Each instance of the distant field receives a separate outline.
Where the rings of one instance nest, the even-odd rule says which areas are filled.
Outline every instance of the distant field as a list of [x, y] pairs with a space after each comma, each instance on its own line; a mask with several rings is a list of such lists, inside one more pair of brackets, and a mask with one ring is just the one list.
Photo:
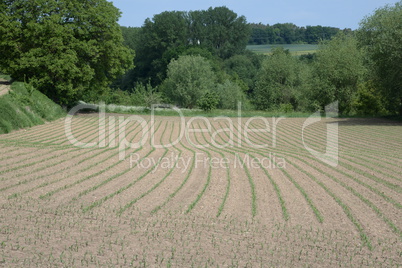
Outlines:
[[318, 45], [304, 44], [277, 44], [273, 45], [272, 44], [268, 45], [248, 45], [247, 48], [248, 49], [256, 53], [260, 54], [264, 54], [268, 55], [271, 54], [272, 49], [276, 47], [283, 47], [284, 49], [288, 49], [292, 55], [297, 56], [304, 55], [310, 53], [314, 53], [318, 49]]

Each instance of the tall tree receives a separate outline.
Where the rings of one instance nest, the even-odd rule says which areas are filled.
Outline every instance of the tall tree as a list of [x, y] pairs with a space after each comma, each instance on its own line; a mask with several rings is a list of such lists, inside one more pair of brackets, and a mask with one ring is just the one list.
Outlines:
[[172, 59], [176, 59], [190, 48], [198, 47], [210, 51], [215, 57], [228, 58], [245, 50], [249, 36], [249, 27], [244, 17], [237, 14], [225, 7], [217, 7], [206, 10], [186, 12], [182, 11], [167, 11], [156, 15], [151, 19], [146, 19], [144, 24], [139, 33], [139, 44], [136, 50], [137, 55], [136, 60], [137, 69], [133, 71], [134, 80], [142, 81], [150, 79], [153, 85], [159, 85], [166, 77], [167, 66]]
[[278, 108], [282, 104], [292, 104], [293, 108], [297, 108], [296, 92], [301, 83], [300, 78], [300, 65], [297, 59], [291, 56], [289, 52], [280, 47], [273, 49], [272, 55], [264, 60], [260, 69], [257, 75], [257, 77], [254, 101], [258, 109], [267, 109]]
[[156, 15], [151, 19], [146, 19], [142, 28], [140, 36], [140, 44], [137, 50], [138, 76], [149, 79], [155, 84], [162, 82], [166, 75], [166, 69], [171, 59], [171, 55], [175, 54], [173, 51], [188, 45], [188, 22], [186, 18], [186, 12], [172, 11], [166, 11]]
[[117, 22], [120, 15], [119, 10], [106, 0], [43, 0], [27, 1], [9, 0], [0, 2], [0, 69], [4, 72], [9, 74], [15, 79], [32, 82], [36, 87], [58, 103], [68, 104], [86, 95], [90, 91], [101, 91], [133, 64], [133, 52], [123, 45], [122, 33]]
[[369, 57], [369, 64], [375, 81], [382, 94], [386, 98], [388, 109], [392, 112], [397, 112], [402, 116], [402, 0], [392, 6], [388, 5], [375, 11], [373, 15], [367, 17], [361, 21], [357, 35], [360, 45], [366, 50]]
[[228, 58], [245, 50], [247, 43], [249, 39], [251, 30], [244, 16], [238, 16], [237, 14], [226, 7], [217, 7], [213, 8], [211, 7], [205, 11], [200, 11], [190, 12], [190, 16], [192, 19], [192, 24], [195, 28], [193, 31], [194, 35], [192, 38], [198, 43], [203, 46], [212, 49], [220, 58]]
[[330, 41], [323, 42], [317, 52], [316, 60], [314, 64], [312, 93], [312, 100], [317, 101], [322, 109], [327, 105], [335, 101], [339, 101], [339, 112], [346, 115], [351, 110], [351, 106], [358, 89], [359, 84], [363, 79], [366, 73], [366, 69], [363, 63], [363, 52], [358, 48], [355, 36], [340, 33]]

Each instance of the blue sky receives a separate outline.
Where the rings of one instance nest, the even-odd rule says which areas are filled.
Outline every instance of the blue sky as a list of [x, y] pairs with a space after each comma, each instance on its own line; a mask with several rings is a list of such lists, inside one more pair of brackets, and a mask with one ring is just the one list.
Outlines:
[[122, 11], [122, 16], [119, 22], [121, 26], [127, 26], [140, 27], [146, 18], [151, 18], [156, 14], [166, 11], [171, 11], [175, 10], [182, 11], [199, 10], [208, 9], [209, 7], [226, 6], [238, 14], [246, 17], [248, 22], [270, 24], [291, 22], [299, 26], [314, 25], [330, 26], [342, 28], [348, 28], [357, 29], [361, 20], [367, 15], [371, 14], [374, 10], [387, 4], [394, 4], [399, 1], [393, 0], [307, 0], [303, 1], [299, 0], [245, 0], [241, 1], [229, 0], [206, 0], [202, 1], [180, 0], [173, 0], [169, 1], [161, 0], [113, 0], [114, 5]]

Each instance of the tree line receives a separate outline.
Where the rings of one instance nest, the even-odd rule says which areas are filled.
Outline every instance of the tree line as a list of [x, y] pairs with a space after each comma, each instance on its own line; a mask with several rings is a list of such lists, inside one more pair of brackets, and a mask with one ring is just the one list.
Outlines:
[[[402, 114], [401, 57], [401, 41], [402, 1], [378, 9], [371, 15], [363, 19], [357, 32], [319, 26], [302, 28], [289, 24], [277, 24], [273, 26], [248, 24], [244, 16], [240, 16], [225, 6], [196, 11], [166, 11], [147, 19], [141, 28], [120, 27], [117, 22], [121, 12], [106, 0], [79, 1], [40, 0], [34, 1], [14, 1], [0, 2], [0, 72], [7, 73], [14, 78], [31, 83], [58, 103], [71, 106], [79, 99], [92, 102], [103, 101], [110, 103], [134, 105], [149, 105], [155, 103], [168, 103], [187, 108], [199, 107], [206, 110], [215, 108], [234, 109], [238, 101], [242, 101], [245, 109], [296, 111], [315, 111], [338, 99], [341, 114]], [[268, 38], [267, 42], [319, 42], [318, 53], [295, 57], [283, 48], [275, 48], [270, 55], [256, 55], [245, 48], [257, 28], [265, 32], [276, 31], [273, 39]]]
[[342, 30], [338, 28], [334, 27], [319, 26], [313, 26], [299, 27], [292, 23], [278, 23], [273, 25], [269, 25], [250, 23], [251, 31], [251, 35], [248, 44], [251, 45], [276, 44], [297, 44], [301, 43], [314, 44], [318, 44], [322, 40], [329, 40], [340, 32], [349, 33], [353, 31], [348, 28]]

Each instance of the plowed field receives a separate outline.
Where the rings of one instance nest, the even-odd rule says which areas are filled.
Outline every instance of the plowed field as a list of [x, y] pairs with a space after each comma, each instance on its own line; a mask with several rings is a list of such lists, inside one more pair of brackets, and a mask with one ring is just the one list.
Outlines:
[[[72, 117], [71, 136], [66, 135], [65, 119], [0, 136], [0, 264], [8, 267], [49, 266], [79, 267], [83, 266], [186, 267], [233, 267], [310, 266], [314, 267], [345, 266], [397, 267], [402, 265], [402, 123], [378, 119], [324, 119], [303, 129], [306, 118], [267, 119], [257, 118], [188, 118], [140, 116], [142, 121], [128, 120], [128, 116], [108, 115], [101, 121], [96, 114], [80, 114]], [[336, 166], [325, 163], [309, 152], [306, 147], [323, 154], [327, 152], [327, 138], [331, 135], [338, 135], [338, 161]], [[338, 133], [332, 133], [330, 125], [338, 127]], [[123, 128], [120, 123], [125, 120], [128, 124]]]

